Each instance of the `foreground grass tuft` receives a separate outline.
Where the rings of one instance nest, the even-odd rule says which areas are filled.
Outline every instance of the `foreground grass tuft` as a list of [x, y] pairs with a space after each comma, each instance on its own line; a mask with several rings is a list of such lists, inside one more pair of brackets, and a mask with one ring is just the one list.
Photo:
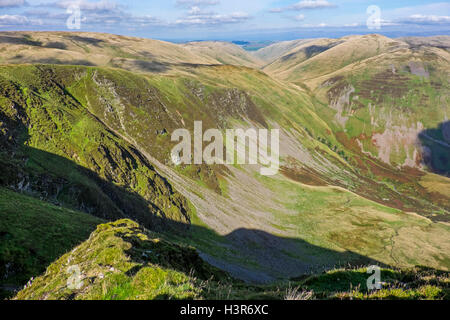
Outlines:
[[368, 276], [366, 268], [350, 269], [338, 269], [296, 280], [268, 285], [251, 285], [231, 278], [226, 274], [204, 262], [198, 255], [194, 248], [174, 244], [161, 238], [159, 234], [148, 231], [131, 220], [126, 219], [110, 223], [99, 225], [88, 240], [64, 255], [50, 266], [44, 274], [30, 282], [15, 298], [44, 300], [51, 299], [102, 300], [196, 299], [232, 300], [237, 299], [255, 300], [264, 299], [306, 300], [317, 299], [449, 299], [450, 273], [423, 268], [404, 270], [382, 269], [383, 289], [378, 291], [367, 291], [366, 284]]
[[91, 215], [62, 208], [34, 198], [0, 187], [0, 298], [8, 296], [11, 290], [24, 285], [31, 277], [42, 273], [49, 264], [76, 245], [87, 239], [96, 226], [104, 221]]

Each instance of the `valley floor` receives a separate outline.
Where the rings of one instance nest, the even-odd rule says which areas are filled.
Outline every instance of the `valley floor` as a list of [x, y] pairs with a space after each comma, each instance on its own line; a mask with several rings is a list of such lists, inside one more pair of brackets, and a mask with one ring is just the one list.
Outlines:
[[[450, 38], [392, 39], [379, 35], [350, 36], [339, 39], [314, 39], [274, 44], [252, 53], [230, 43], [206, 42], [179, 44], [105, 34], [57, 32], [0, 32], [0, 263], [0, 296], [18, 299], [357, 299], [448, 299], [450, 260], [450, 77]], [[204, 130], [251, 129], [278, 129], [280, 171], [270, 178], [260, 174], [261, 164], [179, 165], [172, 161], [172, 132], [183, 128], [193, 135], [195, 121], [201, 121]], [[367, 266], [380, 265], [383, 288], [377, 292], [366, 290]], [[232, 151], [246, 153], [255, 138], [248, 138]]]

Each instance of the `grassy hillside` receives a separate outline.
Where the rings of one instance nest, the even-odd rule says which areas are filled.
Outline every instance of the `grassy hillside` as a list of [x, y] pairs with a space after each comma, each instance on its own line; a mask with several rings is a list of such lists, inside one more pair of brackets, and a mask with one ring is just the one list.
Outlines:
[[[301, 272], [331, 268], [340, 263], [357, 263], [373, 259], [389, 264], [408, 266], [422, 264], [438, 268], [448, 269], [447, 244], [448, 233], [446, 225], [404, 213], [419, 208], [422, 215], [434, 214], [445, 217], [447, 213], [415, 190], [412, 200], [408, 194], [395, 194], [389, 185], [353, 168], [349, 152], [333, 148], [339, 144], [338, 139], [328, 134], [330, 126], [317, 115], [315, 101], [304, 92], [285, 84], [275, 81], [263, 73], [242, 67], [217, 66], [196, 68], [196, 73], [190, 77], [143, 76], [116, 69], [42, 65], [4, 67], [2, 73], [5, 79], [5, 120], [6, 133], [15, 137], [14, 130], [23, 128], [23, 140], [13, 143], [11, 148], [20, 151], [12, 158], [6, 153], [4, 162], [17, 170], [5, 184], [68, 207], [85, 211], [109, 219], [128, 217], [138, 220], [152, 229], [167, 221], [189, 223], [195, 214], [200, 226], [206, 225], [219, 235], [230, 235], [213, 242], [233, 249], [221, 250], [207, 241], [212, 238], [209, 233], [192, 229], [188, 241], [201, 249], [212, 263], [245, 278], [260, 278], [266, 281], [294, 276]], [[205, 128], [281, 126], [284, 130], [281, 139], [282, 176], [265, 179], [255, 173], [257, 168], [244, 168], [229, 166], [174, 166], [169, 161], [172, 145], [169, 133], [180, 126], [193, 130], [193, 120], [203, 120]], [[407, 234], [414, 234], [417, 242], [428, 247], [427, 251], [419, 256], [405, 244], [412, 239]], [[304, 199], [316, 199], [317, 205], [311, 208]], [[419, 185], [418, 177], [411, 175], [411, 185]], [[330, 221], [315, 228], [314, 221]], [[270, 246], [264, 245], [268, 236], [274, 243]], [[14, 125], [17, 117], [24, 126]], [[243, 190], [259, 190], [247, 195]], [[264, 235], [245, 230], [260, 230]], [[345, 189], [330, 188], [326, 186], [340, 186]], [[390, 204], [401, 210], [391, 210]], [[319, 137], [326, 137], [325, 144]]]
[[74, 74], [60, 72], [48, 66], [0, 67], [0, 98], [2, 102], [0, 106], [0, 114], [2, 134], [0, 141], [3, 147], [0, 153], [0, 160], [8, 169], [8, 175], [1, 177], [1, 184], [74, 209], [78, 209], [103, 218], [133, 217], [145, 224], [156, 226], [165, 220], [189, 222], [189, 207], [185, 198], [178, 194], [172, 187], [134, 147], [113, 133], [75, 99], [67, 90], [66, 83], [74, 80]]
[[[121, 220], [116, 222], [98, 226], [95, 232], [90, 236], [88, 240], [64, 255], [48, 268], [44, 275], [34, 280], [31, 284], [17, 295], [16, 299], [93, 299], [97, 300], [108, 299], [192, 299], [198, 297], [199, 291], [192, 280], [195, 275], [207, 280], [212, 276], [226, 277], [217, 270], [204, 263], [192, 248], [180, 247], [157, 238], [156, 234], [147, 232], [136, 223], [129, 220]], [[68, 289], [68, 280], [72, 273], [63, 271], [72, 266], [80, 267], [84, 287], [74, 290]]]
[[171, 74], [173, 69], [188, 65], [201, 65], [228, 64], [243, 65], [257, 68], [262, 62], [236, 45], [230, 43], [214, 42], [189, 43], [184, 45], [179, 45], [162, 41], [107, 34], [84, 32], [77, 33], [63, 32], [0, 32], [0, 64], [19, 64], [23, 63], [38, 64], [49, 64], [115, 67], [142, 73], [156, 73]]
[[[351, 189], [373, 200], [407, 211], [428, 211], [429, 218], [442, 211], [436, 205], [448, 210], [449, 199], [422, 186], [420, 179], [433, 179], [434, 175], [427, 175], [421, 170], [447, 176], [450, 165], [448, 155], [447, 126], [446, 121], [449, 111], [449, 82], [450, 58], [447, 45], [449, 37], [390, 39], [376, 35], [346, 37], [339, 39], [318, 39], [287, 52], [263, 69], [273, 76], [311, 89], [311, 95], [316, 98], [315, 113], [328, 124], [329, 130], [337, 140], [336, 144], [326, 136], [317, 136], [318, 140], [327, 144], [355, 168], [364, 184]], [[367, 192], [366, 187], [370, 187], [374, 181], [388, 187], [374, 192]]]
[[[5, 64], [0, 66], [0, 163], [6, 174], [0, 177], [0, 184], [59, 206], [88, 213], [107, 220], [131, 218], [152, 231], [161, 231], [172, 243], [196, 246], [202, 259], [238, 278], [266, 283], [329, 270], [341, 265], [360, 265], [370, 262], [405, 268], [421, 265], [442, 270], [450, 269], [449, 193], [450, 180], [445, 176], [448, 126], [441, 123], [448, 112], [448, 51], [436, 47], [412, 48], [408, 43], [375, 35], [299, 43], [285, 59], [279, 58], [271, 65], [273, 72], [227, 63], [246, 64], [240, 50], [222, 43], [203, 43], [180, 45], [109, 35], [57, 33], [2, 34], [2, 41], [11, 45], [0, 54]], [[258, 166], [224, 165], [172, 165], [170, 151], [175, 144], [170, 138], [174, 129], [185, 128], [192, 132], [195, 120], [203, 120], [203, 129], [254, 128], [280, 128], [280, 173], [272, 177], [261, 177]], [[87, 57], [107, 56], [112, 62], [86, 66], [79, 62], [36, 64], [25, 56], [10, 60], [11, 49], [46, 54], [46, 43], [54, 38], [65, 43], [70, 52], [83, 52]], [[134, 69], [140, 57], [123, 56], [118, 47], [146, 55], [146, 68]], [[219, 46], [225, 46], [224, 62], [214, 61]], [[431, 161], [427, 160], [427, 147], [430, 151]]]
[[24, 285], [32, 276], [36, 276], [42, 273], [48, 265], [72, 248], [87, 239], [96, 226], [105, 221], [91, 215], [55, 206], [48, 203], [4, 188], [0, 188], [0, 275], [0, 297], [3, 298]]
[[338, 39], [319, 39], [302, 43], [284, 54], [279, 58], [267, 65], [264, 69], [267, 73], [277, 75], [275, 76], [293, 82], [307, 81], [328, 74], [341, 69], [350, 64], [362, 61], [371, 57], [391, 51], [395, 48], [401, 47], [402, 43], [379, 35], [366, 35], [364, 36], [351, 36]]
[[203, 42], [191, 42], [183, 45], [183, 47], [197, 56], [201, 57], [206, 60], [210, 59], [214, 59], [220, 64], [246, 66], [246, 67], [259, 68], [263, 63], [263, 61], [253, 55], [235, 44], [224, 42], [215, 42], [205, 41]]
[[[365, 268], [353, 269], [338, 269], [319, 275], [314, 275], [298, 280], [265, 286], [250, 285], [234, 280], [201, 260], [193, 248], [175, 245], [161, 238], [158, 234], [146, 231], [137, 224], [129, 220], [122, 220], [98, 226], [89, 239], [63, 256], [47, 268], [46, 273], [35, 279], [16, 295], [14, 299], [50, 300], [61, 299], [89, 300], [94, 299], [105, 300], [189, 299], [287, 299], [291, 300], [310, 299], [449, 299], [449, 273], [423, 269], [402, 270], [382, 269], [381, 276], [385, 286], [381, 291], [367, 292], [366, 281], [368, 276]], [[79, 276], [71, 271], [75, 266], [79, 272]]]
[[349, 65], [341, 69], [309, 81], [308, 85], [314, 88], [315, 95], [324, 105], [319, 112], [323, 118], [328, 118], [340, 142], [361, 155], [365, 154], [396, 167], [425, 168], [432, 172], [448, 176], [449, 163], [445, 124], [449, 110], [449, 83], [450, 57], [447, 51], [440, 47], [417, 46], [404, 43], [399, 47], [391, 48], [389, 52], [377, 54], [370, 58]]
[[313, 41], [312, 39], [301, 39], [303, 40], [284, 41], [275, 43], [260, 49], [255, 52], [254, 51], [254, 55], [264, 61], [268, 64], [272, 62], [285, 55], [291, 51], [293, 51], [298, 47], [308, 42]]
[[[414, 211], [420, 205], [420, 214], [435, 214], [445, 218], [447, 211], [437, 208], [428, 197], [414, 190], [404, 196], [395, 193], [388, 181], [376, 180], [366, 173], [354, 170], [336, 149], [313, 138], [320, 135], [332, 141], [327, 134], [328, 126], [314, 113], [315, 103], [305, 94], [273, 80], [261, 73], [245, 68], [215, 66], [196, 69], [195, 78], [179, 77], [175, 78], [149, 77], [148, 82], [157, 89], [145, 94], [148, 83], [127, 73], [98, 70], [93, 82], [90, 76], [81, 79], [71, 91], [77, 97], [86, 87], [92, 91], [89, 107], [105, 124], [131, 141], [148, 157], [158, 162], [157, 166], [194, 205], [201, 220], [220, 234], [230, 233], [240, 228], [261, 230], [278, 236], [304, 240], [309, 244], [320, 248], [352, 252], [387, 263], [410, 266], [418, 263], [447, 268], [448, 260], [443, 252], [448, 235], [447, 226], [407, 214], [402, 211]], [[193, 120], [204, 120], [204, 127], [227, 127], [237, 122], [245, 125], [248, 118], [253, 124], [264, 125], [270, 119], [287, 130], [297, 130], [297, 137], [282, 137], [281, 153], [287, 169], [286, 177], [265, 179], [253, 177], [253, 173], [219, 166], [208, 168], [190, 166], [175, 168], [170, 164], [168, 151], [172, 146], [167, 135], [157, 135], [158, 130], [172, 131], [184, 122], [186, 128], [192, 130]], [[204, 249], [221, 260], [225, 259], [232, 264], [251, 260], [253, 265], [276, 277], [295, 274], [295, 268], [305, 267], [305, 259], [309, 261], [309, 266], [333, 265], [342, 259], [352, 261], [351, 255], [343, 257], [324, 250], [318, 256], [312, 253], [307, 245], [284, 245], [289, 254], [285, 254], [275, 245], [270, 248], [263, 245], [251, 254], [245, 249], [249, 242], [263, 243], [265, 238], [236, 236], [225, 242], [237, 252], [223, 254], [208, 246]], [[126, 95], [124, 77], [129, 85], [134, 84], [142, 94], [138, 100], [120, 99], [126, 109], [133, 112], [121, 114], [118, 106], [116, 118], [105, 112], [106, 105], [94, 92], [102, 92], [102, 100], [107, 95], [100, 86], [106, 84], [111, 97]], [[416, 254], [404, 245], [404, 237], [416, 227], [420, 229], [418, 237], [429, 244], [429, 252], [415, 261]], [[314, 188], [299, 186], [298, 182], [309, 184], [303, 175], [296, 176], [299, 166], [315, 169], [310, 176], [324, 179], [321, 186]], [[328, 184], [342, 186], [383, 205], [362, 199], [350, 192], [324, 187]], [[269, 266], [277, 260], [284, 261], [285, 265], [292, 264], [292, 269], [285, 267], [281, 274]], [[301, 228], [310, 225], [315, 221], [331, 221], [322, 228]], [[193, 232], [192, 240], [203, 248], [203, 239]], [[412, 186], [419, 186], [419, 177], [412, 174], [409, 179]], [[308, 207], [305, 202], [318, 197], [315, 208]], [[257, 194], [243, 196], [242, 190], [260, 190]], [[153, 113], [160, 120], [156, 123], [144, 115]], [[387, 219], [399, 228], [375, 222]], [[397, 247], [384, 239], [391, 239], [402, 244]], [[403, 175], [404, 186], [405, 173], [399, 171], [392, 181]], [[425, 234], [429, 232], [441, 236], [433, 238]], [[301, 147], [295, 144], [296, 139], [301, 139]], [[385, 253], [391, 250], [395, 252], [393, 257]], [[143, 101], [153, 101], [151, 108]], [[371, 226], [373, 232], [369, 232], [366, 226]], [[274, 243], [284, 243], [278, 238]], [[155, 126], [162, 128], [152, 132]], [[242, 88], [240, 93], [233, 88]], [[388, 172], [397, 172], [393, 167]], [[345, 233], [345, 238], [336, 236]], [[389, 205], [399, 210], [392, 210]]]

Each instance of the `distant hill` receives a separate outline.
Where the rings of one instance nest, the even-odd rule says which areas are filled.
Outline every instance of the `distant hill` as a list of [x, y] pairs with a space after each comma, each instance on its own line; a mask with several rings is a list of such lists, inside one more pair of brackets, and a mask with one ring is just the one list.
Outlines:
[[295, 50], [295, 48], [300, 46], [313, 40], [311, 39], [307, 39], [303, 40], [298, 40], [278, 42], [268, 46], [260, 49], [253, 54], [267, 63], [270, 63], [279, 58], [287, 54], [291, 51]]
[[67, 252], [87, 239], [96, 226], [106, 221], [88, 214], [56, 206], [44, 201], [0, 187], [0, 273], [2, 277], [0, 281], [0, 299], [6, 298], [24, 286], [30, 279], [44, 272], [48, 265]]
[[[359, 266], [373, 263], [405, 270], [419, 265], [443, 271], [450, 270], [450, 182], [449, 177], [450, 54], [445, 47], [445, 38], [401, 40], [375, 35], [345, 37], [340, 39], [315, 39], [276, 44], [253, 54], [233, 44], [218, 42], [204, 42], [181, 44], [95, 33], [25, 32], [1, 32], [0, 40], [0, 164], [5, 174], [0, 176], [1, 200], [9, 206], [8, 218], [16, 214], [7, 193], [24, 196], [61, 209], [61, 215], [54, 224], [64, 226], [65, 217], [73, 211], [107, 222], [130, 219], [175, 244], [195, 247], [201, 259], [237, 279], [266, 284], [329, 271], [343, 265]], [[176, 143], [170, 139], [174, 130], [184, 128], [193, 133], [195, 121], [201, 121], [204, 129], [280, 129], [280, 171], [273, 177], [260, 176], [260, 165], [174, 165], [171, 152]], [[80, 217], [80, 237], [67, 236], [67, 244], [83, 240], [92, 226]], [[35, 236], [36, 246], [18, 242], [16, 248], [38, 252], [47, 240]], [[43, 269], [24, 270], [19, 267], [7, 272], [37, 276]], [[117, 283], [129, 288], [133, 273]], [[17, 228], [15, 220], [4, 219], [7, 229]], [[1, 261], [9, 261], [9, 252], [0, 250]], [[56, 257], [52, 252], [42, 262], [45, 266]], [[36, 297], [45, 298], [44, 280]], [[27, 220], [21, 228], [31, 230], [34, 224]], [[192, 287], [188, 297], [200, 297]], [[191, 279], [183, 278], [182, 284], [190, 283]], [[25, 285], [23, 277], [16, 285]]]
[[366, 36], [352, 36], [339, 39], [320, 39], [312, 41], [304, 42], [285, 53], [280, 57], [265, 67], [264, 70], [269, 73], [276, 73], [277, 77], [292, 81], [298, 80], [303, 81], [308, 80], [332, 73], [354, 63], [362, 61], [389, 51], [395, 48], [400, 48], [403, 44], [385, 37], [376, 35], [368, 35]]
[[196, 42], [185, 44], [175, 44], [162, 41], [105, 34], [90, 33], [44, 32], [0, 32], [1, 63], [33, 63], [96, 66], [104, 66], [124, 68], [128, 70], [144, 72], [167, 72], [171, 67], [183, 64], [201, 65], [222, 64], [230, 64], [243, 65], [251, 67], [258, 67], [262, 62], [238, 46], [230, 43], [218, 42]]
[[405, 270], [393, 269], [382, 269], [380, 275], [383, 280], [383, 290], [368, 292], [366, 268], [344, 269], [336, 269], [320, 275], [311, 275], [301, 280], [292, 279], [289, 283], [285, 282], [269, 285], [251, 285], [235, 280], [204, 262], [193, 248], [177, 245], [161, 238], [159, 234], [149, 232], [131, 220], [122, 220], [111, 223], [99, 225], [87, 240], [50, 265], [45, 274], [31, 281], [13, 299], [38, 300], [138, 300], [169, 299], [258, 300], [263, 299], [292, 300], [337, 299], [449, 299], [448, 285], [449, 273], [430, 269], [420, 268]]
[[408, 43], [410, 46], [415, 47], [426, 46], [439, 48], [449, 50], [450, 46], [450, 36], [434, 36], [430, 37], [407, 37], [399, 38], [398, 40]]
[[257, 68], [262, 66], [263, 62], [259, 59], [239, 46], [235, 44], [224, 42], [218, 42], [205, 41], [201, 42], [191, 42], [183, 45], [183, 47], [200, 58], [200, 61], [205, 60], [205, 61], [212, 60], [216, 61], [217, 64], [236, 65]]

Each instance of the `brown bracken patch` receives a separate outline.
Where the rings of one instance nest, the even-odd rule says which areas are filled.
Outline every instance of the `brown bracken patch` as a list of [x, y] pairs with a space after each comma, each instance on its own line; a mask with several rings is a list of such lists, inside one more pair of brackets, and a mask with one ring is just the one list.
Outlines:
[[319, 177], [317, 173], [313, 173], [313, 170], [311, 169], [288, 167], [283, 166], [280, 171], [284, 176], [288, 177], [288, 178], [301, 183], [304, 184], [312, 186], [327, 186], [328, 184], [323, 180]]
[[[363, 153], [356, 141], [356, 138], [349, 138], [343, 131], [336, 134], [337, 140], [349, 150], [353, 152], [352, 160], [359, 180], [354, 191], [358, 194], [366, 198], [381, 204], [404, 211], [412, 211], [426, 216], [436, 221], [447, 220], [449, 216], [434, 216], [437, 206], [449, 209], [449, 199], [437, 193], [431, 193], [421, 186], [419, 181], [426, 173], [416, 168], [406, 167], [400, 169], [392, 167], [376, 158]], [[383, 183], [386, 182], [395, 186], [394, 190]], [[372, 137], [360, 136], [359, 139], [369, 139]], [[416, 199], [422, 199], [426, 201], [420, 201]]]

